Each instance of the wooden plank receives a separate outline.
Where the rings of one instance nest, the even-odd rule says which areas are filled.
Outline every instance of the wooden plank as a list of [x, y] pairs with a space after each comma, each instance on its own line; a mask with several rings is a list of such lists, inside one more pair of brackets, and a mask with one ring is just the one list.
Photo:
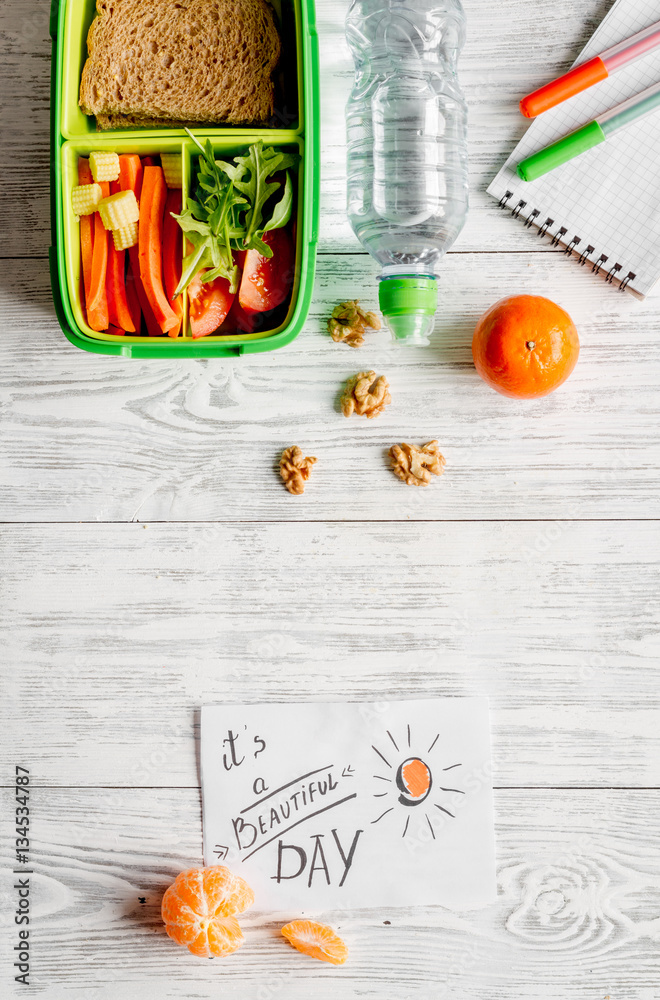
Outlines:
[[6, 623], [5, 660], [12, 665], [4, 711], [20, 745], [4, 744], [8, 767], [19, 748], [38, 783], [135, 786], [197, 784], [198, 709], [205, 703], [302, 700], [375, 701], [391, 698], [488, 694], [492, 702], [495, 785], [660, 785], [658, 659], [658, 534], [655, 522], [608, 522], [524, 523], [247, 524], [39, 525], [4, 528], [1, 620]]
[[[348, 998], [405, 997], [409, 1000], [545, 1000], [550, 996], [571, 1000], [654, 1000], [657, 981], [660, 797], [651, 791], [513, 790], [496, 793], [499, 901], [480, 911], [453, 913], [440, 907], [339, 911], [322, 915], [343, 934], [350, 948], [347, 964], [339, 969], [315, 964], [291, 951], [278, 934], [282, 924], [296, 914], [248, 912], [242, 920], [247, 944], [232, 958], [210, 962], [196, 958], [167, 939], [158, 914], [162, 892], [180, 870], [201, 862], [200, 794], [192, 789], [42, 789], [32, 791], [33, 863], [32, 983], [54, 1000], [68, 998], [84, 984], [85, 996], [110, 1000], [125, 995], [128, 982], [146, 1000], [224, 996], [236, 1000], [266, 1000], [285, 995], [293, 1000]], [[11, 802], [3, 793], [2, 823], [7, 833]]]
[[[494, 5], [488, 0], [466, 0], [468, 39], [460, 63], [460, 77], [470, 107], [470, 148], [472, 212], [456, 247], [464, 251], [505, 250], [547, 251], [548, 246], [503, 215], [484, 191], [488, 183], [524, 131], [526, 123], [517, 110], [519, 97], [569, 65], [609, 7], [609, 0], [593, 0], [589, 5], [577, 5], [571, 0], [553, 0], [552, 8], [531, 9], [520, 0], [503, 0]], [[2, 257], [46, 254], [50, 241], [48, 194], [50, 58], [47, 11], [42, 0], [3, 0], [0, 16], [0, 113], [5, 127], [0, 152], [0, 171], [4, 181], [0, 195], [0, 211], [4, 220]], [[345, 217], [345, 156], [344, 107], [354, 71], [343, 32], [348, 0], [317, 0], [317, 19], [320, 38], [323, 127], [321, 250], [356, 250], [358, 246]]]
[[[8, 520], [248, 520], [658, 517], [660, 347], [656, 305], [621, 295], [570, 262], [547, 255], [460, 255], [449, 257], [434, 337], [429, 348], [393, 346], [385, 330], [369, 335], [368, 344], [357, 350], [331, 342], [324, 323], [338, 299], [357, 296], [375, 306], [375, 266], [366, 256], [321, 256], [315, 298], [305, 332], [286, 350], [242, 359], [142, 361], [98, 357], [77, 351], [66, 342], [53, 315], [45, 262], [6, 261], [0, 303], [4, 317], [3, 432], [0, 518]], [[582, 356], [573, 377], [554, 395], [538, 401], [510, 401], [491, 390], [476, 376], [471, 359], [471, 334], [479, 314], [505, 293], [530, 292], [556, 297], [561, 284], [560, 302], [573, 314], [582, 338]], [[419, 443], [437, 437], [448, 462], [444, 477], [422, 491], [402, 485], [388, 469], [387, 448], [403, 439]], [[393, 403], [378, 419], [343, 418], [337, 398], [347, 376], [372, 367], [391, 380]], [[296, 443], [319, 459], [304, 497], [292, 497], [283, 489], [275, 467], [282, 449]]]

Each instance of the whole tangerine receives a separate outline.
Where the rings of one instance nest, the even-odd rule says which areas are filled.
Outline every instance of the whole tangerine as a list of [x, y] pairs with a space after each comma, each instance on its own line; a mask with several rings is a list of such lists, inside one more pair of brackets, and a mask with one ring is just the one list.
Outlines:
[[194, 868], [180, 873], [173, 884], [168, 887], [163, 897], [161, 912], [167, 933], [176, 942], [187, 947], [193, 954], [204, 957], [223, 957], [235, 951], [245, 942], [236, 916], [253, 904], [254, 897], [251, 889], [241, 877], [233, 874], [225, 866], [212, 866], [205, 868]]
[[541, 296], [521, 295], [504, 298], [493, 305], [479, 320], [473, 335], [472, 352], [476, 370], [486, 383], [504, 395], [517, 398], [537, 398], [551, 393], [569, 377], [576, 365], [579, 353], [579, 338], [574, 323], [566, 311], [550, 300]]

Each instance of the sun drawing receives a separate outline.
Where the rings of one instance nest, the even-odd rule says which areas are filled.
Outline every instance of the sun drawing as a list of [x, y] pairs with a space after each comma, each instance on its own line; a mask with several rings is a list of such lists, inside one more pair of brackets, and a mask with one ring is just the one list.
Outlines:
[[[434, 783], [433, 774], [429, 763], [419, 756], [410, 754], [411, 742], [411, 727], [407, 725], [407, 748], [402, 751], [390, 731], [385, 731], [396, 753], [394, 756], [388, 746], [385, 753], [372, 744], [372, 748], [378, 757], [392, 771], [391, 776], [375, 774], [374, 778], [389, 783], [392, 787], [380, 792], [374, 793], [375, 798], [383, 798], [394, 799], [394, 804], [388, 806], [371, 824], [377, 823], [400, 806], [406, 811], [427, 802], [433, 789], [434, 799], [438, 792], [465, 794], [461, 789], [448, 787]], [[428, 803], [454, 819], [456, 815], [439, 802], [433, 801]], [[437, 734], [424, 754], [425, 758], [434, 750], [440, 734]], [[455, 763], [448, 766], [439, 768], [439, 774], [461, 767], [461, 763]], [[412, 814], [407, 811], [402, 837], [406, 835]], [[435, 834], [429, 814], [425, 809], [424, 814], [434, 840]]]

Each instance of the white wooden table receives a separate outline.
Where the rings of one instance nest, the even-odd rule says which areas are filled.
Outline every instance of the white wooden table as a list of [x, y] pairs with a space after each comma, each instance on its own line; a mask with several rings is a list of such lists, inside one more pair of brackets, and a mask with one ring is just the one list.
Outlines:
[[[470, 108], [471, 216], [445, 267], [435, 335], [429, 348], [392, 348], [383, 332], [358, 351], [331, 343], [323, 328], [333, 304], [349, 296], [375, 305], [375, 265], [360, 251], [344, 216], [343, 106], [352, 70], [342, 35], [346, 0], [318, 0], [323, 75], [323, 195], [318, 277], [311, 316], [299, 340], [281, 352], [241, 360], [133, 361], [92, 356], [72, 349], [58, 329], [50, 299], [48, 171], [49, 47], [46, 0], [4, 0], [0, 9], [2, 157], [2, 457], [3, 785], [9, 786], [16, 762], [31, 768], [33, 840], [33, 993], [52, 1000], [145, 998], [464, 1000], [655, 1000], [660, 994], [660, 757], [658, 588], [660, 296], [641, 303], [615, 292], [497, 210], [484, 193], [488, 181], [525, 127], [515, 107], [520, 95], [567, 66], [610, 6], [610, 0], [466, 1], [470, 32], [460, 71]], [[166, 939], [159, 918], [160, 893], [182, 868], [202, 861], [197, 754], [201, 703], [389, 697], [488, 694], [492, 703], [500, 900], [486, 910], [458, 913], [439, 908], [325, 914], [350, 944], [351, 958], [341, 970], [304, 960], [278, 943], [279, 914], [249, 918], [251, 945], [223, 963], [198, 960]], [[469, 342], [476, 317], [497, 298], [518, 291], [548, 295], [570, 310], [580, 330], [583, 351], [575, 374], [557, 394], [532, 403], [510, 401], [488, 389], [473, 372]], [[440, 439], [447, 474], [425, 491], [405, 488], [388, 471], [384, 452], [394, 441]], [[337, 391], [348, 374], [372, 366], [390, 378], [394, 403], [377, 421], [345, 420], [337, 410]], [[293, 442], [320, 459], [304, 497], [289, 497], [274, 472], [278, 453]], [[12, 981], [15, 892], [6, 882], [2, 990], [25, 995]], [[5, 786], [1, 819], [10, 837], [14, 795]]]

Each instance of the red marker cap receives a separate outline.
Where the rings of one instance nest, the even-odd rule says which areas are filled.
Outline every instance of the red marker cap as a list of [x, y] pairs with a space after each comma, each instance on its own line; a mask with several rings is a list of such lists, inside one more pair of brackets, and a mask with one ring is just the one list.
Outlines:
[[575, 95], [585, 90], [609, 76], [605, 63], [599, 56], [573, 69], [563, 76], [539, 89], [521, 100], [520, 109], [523, 115], [530, 118], [535, 117]]

